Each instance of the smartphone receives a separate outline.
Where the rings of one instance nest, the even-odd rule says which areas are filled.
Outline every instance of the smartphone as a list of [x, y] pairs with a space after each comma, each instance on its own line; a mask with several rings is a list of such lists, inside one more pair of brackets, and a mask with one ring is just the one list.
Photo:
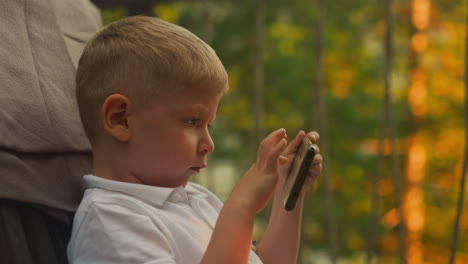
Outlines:
[[306, 135], [302, 141], [296, 153], [293, 163], [290, 168], [284, 187], [285, 188], [284, 203], [285, 208], [288, 212], [294, 209], [294, 208], [306, 178], [311, 164], [316, 153], [316, 147], [310, 140]]

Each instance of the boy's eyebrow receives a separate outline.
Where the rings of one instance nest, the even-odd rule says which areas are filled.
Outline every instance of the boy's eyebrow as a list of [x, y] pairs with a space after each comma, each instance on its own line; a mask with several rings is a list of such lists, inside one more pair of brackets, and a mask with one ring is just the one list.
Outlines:
[[[184, 106], [180, 107], [178, 111], [183, 112], [193, 112], [197, 114], [202, 114], [209, 115], [209, 111], [210, 112], [207, 108], [207, 107], [201, 104], [197, 104], [197, 105]], [[216, 111], [212, 117], [211, 116], [211, 121], [214, 121], [216, 118]]]

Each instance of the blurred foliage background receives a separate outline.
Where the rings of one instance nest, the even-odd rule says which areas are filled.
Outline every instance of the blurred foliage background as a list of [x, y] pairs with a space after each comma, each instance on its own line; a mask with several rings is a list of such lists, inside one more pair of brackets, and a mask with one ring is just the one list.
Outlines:
[[[308, 193], [304, 211], [300, 263], [404, 263], [400, 256], [403, 241], [407, 263], [447, 263], [449, 258], [459, 185], [462, 169], [464, 138], [464, 75], [466, 0], [432, 0], [392, 1], [393, 22], [390, 108], [394, 121], [390, 128], [384, 117], [385, 40], [386, 26], [384, 1], [349, 0], [345, 1], [318, 1], [296, 0], [265, 0], [263, 44], [261, 50], [263, 57], [263, 111], [261, 137], [280, 127], [286, 128], [291, 139], [300, 130], [317, 130], [328, 145], [324, 153], [329, 170]], [[254, 160], [258, 137], [255, 133], [255, 105], [258, 101], [255, 95], [256, 19], [259, 14], [255, 1], [206, 1], [167, 1], [155, 4], [146, 12], [185, 27], [207, 41], [215, 50], [223, 62], [230, 76], [230, 91], [222, 99], [217, 120], [211, 132], [217, 149], [210, 157], [210, 166], [193, 180], [207, 186], [224, 200], [238, 179]], [[468, 220], [466, 216], [461, 218], [456, 263], [468, 263]], [[130, 14], [125, 6], [102, 8], [102, 17], [105, 24]], [[403, 240], [399, 238], [401, 224], [392, 175], [398, 176], [402, 184], [400, 196], [404, 227]], [[268, 219], [268, 209], [257, 216], [254, 239], [260, 239]], [[322, 64], [318, 64], [318, 23], [322, 18]], [[317, 98], [317, 66], [323, 74], [322, 96]], [[387, 135], [383, 140], [379, 135], [387, 129], [395, 132], [395, 146]], [[322, 102], [327, 114], [320, 117], [317, 107]], [[392, 171], [392, 160], [396, 157], [398, 166]], [[327, 124], [326, 135], [321, 132], [322, 124]], [[373, 189], [375, 183], [377, 193], [373, 201]], [[379, 157], [379, 143], [383, 150]]]

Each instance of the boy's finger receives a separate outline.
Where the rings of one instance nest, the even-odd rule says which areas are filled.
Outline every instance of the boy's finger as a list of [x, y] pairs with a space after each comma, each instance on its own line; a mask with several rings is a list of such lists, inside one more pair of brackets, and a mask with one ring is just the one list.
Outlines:
[[266, 143], [271, 146], [277, 143], [281, 139], [286, 137], [286, 131], [284, 128], [280, 128], [270, 133], [262, 142]]
[[277, 143], [269, 154], [268, 154], [266, 162], [267, 162], [267, 166], [270, 168], [277, 168], [278, 162], [282, 163], [281, 162], [281, 154], [284, 148], [286, 147], [287, 143], [286, 139], [283, 138], [280, 142]]
[[322, 155], [317, 153], [314, 157], [312, 163], [311, 162], [311, 167], [316, 166], [314, 165], [321, 164], [323, 162], [323, 158]]
[[310, 180], [315, 180], [320, 174], [322, 170], [322, 166], [323, 158], [320, 154], [316, 154], [314, 158], [312, 163], [309, 169], [309, 177], [307, 177], [312, 179]]
[[287, 144], [287, 140], [283, 138], [283, 139], [278, 142], [274, 147], [271, 153], [271, 156], [276, 159], [278, 159], [283, 151]]
[[315, 143], [319, 141], [320, 137], [321, 136], [317, 133], [319, 132], [313, 131], [312, 131], [307, 134], [307, 135], [312, 142], [312, 143], [316, 144]]
[[281, 139], [286, 138], [286, 131], [283, 127], [279, 129], [272, 132], [264, 139], [262, 141], [259, 146], [266, 149], [270, 149], [271, 148], [278, 143]]
[[288, 161], [287, 157], [280, 155], [278, 161], [279, 159], [279, 164], [282, 165], [287, 163]]
[[264, 138], [260, 144], [258, 151], [258, 157], [262, 157], [266, 154], [270, 153], [281, 140], [286, 138], [286, 132], [284, 128], [282, 128], [270, 133], [265, 139]]
[[301, 130], [296, 136], [290, 143], [286, 148], [283, 153], [284, 156], [287, 156], [296, 152], [302, 140], [305, 136], [305, 132]]

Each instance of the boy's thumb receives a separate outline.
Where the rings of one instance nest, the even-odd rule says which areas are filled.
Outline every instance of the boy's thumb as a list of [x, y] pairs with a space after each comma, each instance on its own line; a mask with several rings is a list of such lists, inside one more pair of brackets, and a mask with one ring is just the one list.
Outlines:
[[288, 160], [285, 156], [280, 155], [278, 160], [280, 165], [286, 164]]

